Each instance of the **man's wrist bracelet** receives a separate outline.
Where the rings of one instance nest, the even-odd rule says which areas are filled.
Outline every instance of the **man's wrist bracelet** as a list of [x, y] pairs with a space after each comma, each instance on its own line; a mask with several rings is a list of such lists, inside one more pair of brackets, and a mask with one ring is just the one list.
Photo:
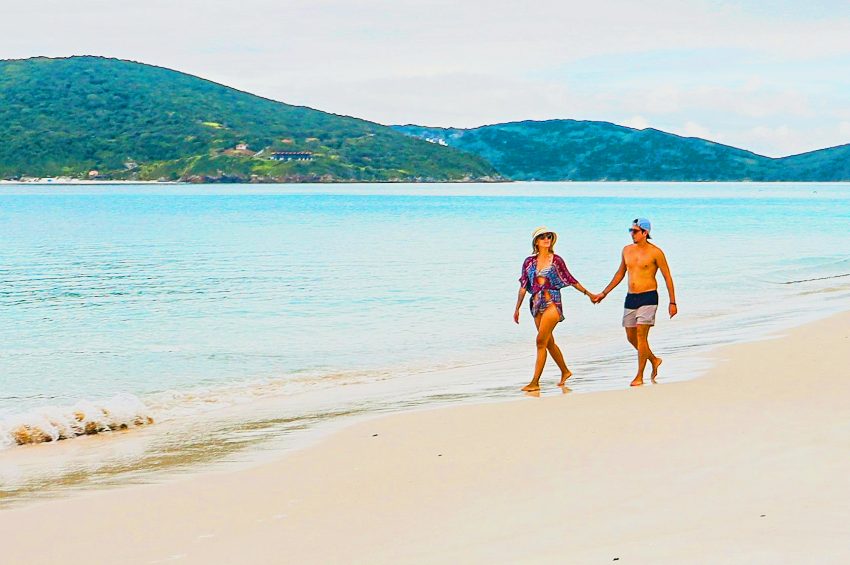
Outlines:
[[676, 302], [670, 302], [670, 305], [677, 305]]

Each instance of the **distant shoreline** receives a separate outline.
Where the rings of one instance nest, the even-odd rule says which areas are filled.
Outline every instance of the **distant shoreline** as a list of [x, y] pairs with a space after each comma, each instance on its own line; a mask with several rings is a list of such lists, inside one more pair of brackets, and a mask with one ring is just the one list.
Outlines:
[[[222, 182], [160, 181], [126, 180], [54, 180], [22, 181], [0, 180], [0, 185], [32, 186], [47, 186], [51, 185], [60, 186], [91, 185], [256, 185], [293, 184], [316, 185], [363, 184], [419, 184], [423, 185], [434, 184], [507, 184], [519, 182], [585, 182], [583, 181], [525, 181], [503, 180], [445, 180], [423, 181], [399, 180], [401, 181], [371, 180], [367, 181], [351, 179], [331, 181], [292, 181], [252, 182], [248, 180], [239, 182]], [[652, 181], [621, 181], [625, 182], [654, 182]], [[593, 182], [610, 182], [608, 181], [589, 181]]]
[[808, 184], [816, 185], [829, 184], [850, 184], [848, 180], [838, 181], [752, 180], [650, 180], [642, 179], [640, 180], [593, 180], [587, 181], [565, 180], [544, 180], [458, 181], [373, 181], [343, 180], [330, 182], [326, 181], [311, 182], [307, 181], [296, 182], [292, 181], [266, 182], [259, 183], [250, 181], [230, 183], [214, 182], [160, 181], [138, 180], [98, 180], [22, 181], [0, 180], [0, 186], [71, 186], [86, 185], [90, 186], [107, 185], [181, 185], [185, 186], [210, 185], [220, 186], [233, 185], [257, 185], [255, 186], [282, 184], [317, 185], [367, 184], [398, 185], [412, 184], [417, 185], [430, 185], [451, 184], [455, 185], [476, 184], [522, 184], [526, 183], [541, 184], [637, 184], [641, 183], [662, 184], [681, 184], [685, 183], [702, 184]]
[[0, 185], [16, 185], [20, 186], [33, 185], [37, 186], [54, 185], [101, 185], [124, 184], [155, 184], [160, 185], [191, 184], [189, 183], [174, 181], [141, 181], [119, 180], [64, 180], [17, 181], [0, 180]]

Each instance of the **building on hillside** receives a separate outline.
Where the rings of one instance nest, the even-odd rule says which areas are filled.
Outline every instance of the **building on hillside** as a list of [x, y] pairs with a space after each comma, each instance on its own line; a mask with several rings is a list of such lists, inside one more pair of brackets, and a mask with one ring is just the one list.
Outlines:
[[286, 152], [273, 152], [270, 157], [272, 160], [281, 161], [313, 161], [313, 154], [310, 152], [284, 151]]
[[247, 143], [237, 143], [233, 148], [222, 151], [225, 155], [234, 156], [253, 156], [254, 152], [250, 150]]

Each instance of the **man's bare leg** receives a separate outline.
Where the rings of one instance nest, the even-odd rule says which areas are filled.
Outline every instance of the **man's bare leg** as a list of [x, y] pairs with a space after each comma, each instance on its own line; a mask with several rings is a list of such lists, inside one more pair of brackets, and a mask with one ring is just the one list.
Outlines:
[[651, 376], [653, 382], [657, 375], [657, 371], [662, 362], [661, 358], [655, 356], [651, 350], [648, 343], [648, 334], [651, 327], [648, 325], [638, 324], [636, 330], [638, 357], [638, 373], [631, 383], [631, 386], [639, 386], [643, 384], [643, 375], [647, 361], [651, 362], [653, 369]]
[[[652, 366], [652, 373], [650, 376], [653, 383], [658, 375], [658, 369], [661, 365], [662, 359], [650, 351], [649, 361]], [[638, 349], [638, 345], [637, 328], [626, 328], [626, 337], [635, 349]], [[640, 382], [643, 382], [642, 378]]]
[[658, 357], [653, 354], [652, 358], [649, 360], [652, 366], [651, 378], [651, 382], [656, 383], [656, 378], [658, 374], [658, 370], [661, 365], [663, 361], [662, 358]]
[[625, 330], [628, 342], [637, 350], [638, 349], [637, 328], [635, 327], [626, 327]]
[[648, 336], [649, 330], [652, 326], [645, 326], [646, 330], [645, 340], [648, 353], [648, 360], [652, 366], [651, 379], [652, 382], [655, 383], [658, 372], [658, 370], [662, 363], [662, 359], [654, 354], [649, 347], [648, 340]]
[[[652, 370], [651, 377], [652, 382], [655, 382], [656, 376], [657, 378], [658, 369], [662, 363], [662, 358], [655, 356], [650, 349], [649, 353], [650, 357], [648, 359], [653, 368]], [[628, 327], [625, 328], [627, 339], [632, 346], [637, 350], [639, 349], [638, 336], [637, 327]], [[652, 326], [645, 326], [648, 328]], [[642, 377], [641, 379], [641, 385], [642, 383]]]
[[539, 317], [538, 328], [538, 332], [536, 340], [537, 354], [533, 378], [529, 384], [521, 389], [527, 392], [535, 391], [540, 389], [539, 380], [546, 362], [548, 345], [552, 335], [552, 331], [557, 323], [559, 322], [560, 316], [557, 309], [554, 305], [550, 305]]

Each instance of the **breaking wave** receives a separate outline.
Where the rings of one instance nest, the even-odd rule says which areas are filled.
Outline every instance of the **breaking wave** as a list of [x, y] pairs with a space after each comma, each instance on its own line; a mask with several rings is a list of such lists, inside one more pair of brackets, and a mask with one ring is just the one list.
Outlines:
[[154, 424], [154, 419], [149, 408], [136, 396], [129, 394], [119, 394], [109, 399], [101, 400], [82, 400], [71, 406], [44, 406], [0, 419], [0, 449], [21, 445], [52, 442], [84, 435], [90, 435]]

